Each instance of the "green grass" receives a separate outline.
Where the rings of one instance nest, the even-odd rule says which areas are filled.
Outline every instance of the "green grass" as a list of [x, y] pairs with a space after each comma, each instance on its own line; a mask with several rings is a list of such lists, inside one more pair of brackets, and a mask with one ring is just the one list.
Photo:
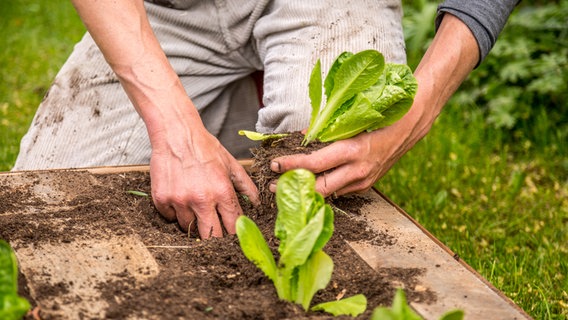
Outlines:
[[[567, 144], [549, 123], [544, 106], [534, 106], [543, 112], [535, 126], [524, 129], [540, 139], [531, 141], [510, 139], [505, 132], [489, 128], [477, 109], [451, 105], [445, 110], [429, 135], [399, 162], [378, 184], [379, 188], [464, 260], [502, 291], [535, 319], [567, 319], [568, 311], [568, 156]], [[8, 171], [12, 166], [19, 148], [19, 141], [28, 128], [36, 108], [57, 72], [85, 30], [68, 0], [12, 1], [0, 1], [0, 80], [0, 171]]]
[[84, 28], [69, 0], [8, 0], [0, 2], [0, 79], [0, 171], [9, 170], [13, 165], [19, 149], [19, 141], [28, 128], [37, 107], [57, 72], [72, 50], [74, 43], [78, 41], [84, 33]]
[[566, 319], [568, 312], [568, 165], [566, 143], [555, 138], [553, 131], [540, 133], [548, 138], [549, 144], [537, 146], [527, 141], [514, 144], [505, 144], [502, 132], [488, 128], [477, 110], [464, 110], [459, 106], [450, 105], [440, 117], [430, 134], [402, 159], [377, 185], [382, 191], [470, 265], [536, 319]]

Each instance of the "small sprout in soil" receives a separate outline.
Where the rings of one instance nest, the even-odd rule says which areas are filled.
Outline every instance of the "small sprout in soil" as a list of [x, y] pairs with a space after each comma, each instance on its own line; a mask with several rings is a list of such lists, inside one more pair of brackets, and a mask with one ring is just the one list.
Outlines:
[[131, 190], [129, 190], [126, 192], [137, 196], [146, 197], [148, 198], [150, 196], [146, 193], [141, 191]]
[[248, 196], [247, 195], [238, 193], [237, 195], [241, 197], [246, 203], [250, 203], [250, 200]]
[[348, 217], [351, 217], [349, 213], [341, 209], [335, 205], [331, 204], [331, 205], [334, 210], [335, 211], [339, 212], [343, 214]]
[[[242, 251], [248, 259], [255, 263], [274, 284], [279, 298], [285, 300], [301, 304], [305, 311], [310, 309], [311, 301], [316, 292], [328, 286], [333, 269], [333, 261], [322, 249], [332, 236], [334, 228], [333, 224], [334, 214], [330, 205], [325, 203], [323, 196], [315, 191], [315, 175], [306, 169], [296, 169], [285, 173], [279, 178], [276, 193], [276, 202], [278, 210], [275, 226], [275, 235], [280, 241], [278, 249], [280, 257], [277, 263], [267, 243], [257, 225], [249, 218], [243, 215], [238, 218], [236, 224], [237, 234]], [[324, 303], [313, 306], [310, 310], [319, 311], [325, 311], [334, 315], [358, 315], [366, 310], [367, 301], [365, 296], [360, 294], [348, 298]]]
[[[187, 232], [188, 238], [191, 239], [191, 235], [192, 225], [194, 223], [195, 219], [191, 221], [190, 221]], [[199, 238], [196, 239], [199, 240]]]
[[[396, 293], [391, 308], [381, 307], [375, 308], [371, 316], [371, 320], [422, 320], [422, 317], [415, 313], [409, 305], [408, 305], [404, 291], [400, 288], [398, 288]], [[461, 310], [453, 310], [448, 312], [441, 316], [439, 320], [462, 320], [464, 316], [464, 312]]]

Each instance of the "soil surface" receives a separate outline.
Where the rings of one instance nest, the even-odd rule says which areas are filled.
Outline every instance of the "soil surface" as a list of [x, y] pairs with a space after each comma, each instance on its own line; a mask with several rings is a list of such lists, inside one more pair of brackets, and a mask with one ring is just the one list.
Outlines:
[[[37, 186], [4, 184], [0, 179], [0, 238], [16, 243], [19, 249], [27, 247], [41, 250], [42, 246], [67, 244], [90, 237], [101, 241], [114, 237], [136, 235], [158, 263], [159, 272], [141, 282], [124, 270], [116, 270], [112, 280], [98, 283], [95, 288], [109, 306], [101, 317], [112, 319], [142, 318], [183, 319], [325, 319], [333, 317], [321, 312], [305, 312], [299, 305], [279, 300], [271, 281], [241, 253], [236, 235], [203, 241], [182, 232], [177, 224], [165, 221], [156, 210], [150, 198], [129, 193], [133, 190], [150, 194], [150, 178], [148, 172], [132, 172], [116, 174], [95, 174], [73, 171], [55, 171], [50, 174], [49, 186], [57, 185], [57, 190], [68, 188], [78, 195], [57, 204], [59, 210], [42, 211], [42, 207], [55, 205], [37, 197], [37, 187], [46, 184], [39, 173], [24, 173]], [[335, 233], [324, 249], [332, 258], [335, 266], [331, 281], [327, 288], [317, 293], [312, 304], [328, 301], [361, 293], [368, 298], [368, 309], [358, 319], [369, 319], [373, 307], [390, 305], [397, 286], [404, 286], [409, 301], [433, 302], [437, 298], [431, 291], [417, 290], [419, 277], [424, 271], [420, 269], [393, 268], [374, 270], [353, 251], [346, 241], [367, 241], [379, 247], [395, 245], [397, 240], [385, 232], [376, 233], [369, 229], [358, 209], [368, 200], [360, 195], [327, 200], [335, 210]], [[57, 283], [33, 284], [35, 298], [30, 295], [30, 279], [20, 273], [20, 294], [29, 299], [35, 307], [39, 301], [57, 301], [57, 297], [73, 290], [73, 277]], [[244, 212], [258, 224], [276, 257], [278, 241], [274, 236], [273, 229], [277, 211], [273, 202], [266, 203], [260, 208], [254, 208], [243, 202]], [[39, 305], [41, 319], [51, 319], [61, 305], [54, 303]], [[34, 213], [14, 214], [20, 206], [37, 208]], [[257, 175], [263, 165], [256, 165], [251, 176]], [[262, 201], [271, 201], [268, 196]]]

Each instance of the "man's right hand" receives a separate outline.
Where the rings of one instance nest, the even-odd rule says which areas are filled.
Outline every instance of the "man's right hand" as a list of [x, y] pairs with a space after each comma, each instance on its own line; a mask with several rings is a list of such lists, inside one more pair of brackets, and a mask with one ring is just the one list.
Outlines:
[[[170, 145], [166, 148], [154, 147], [151, 160], [150, 169], [152, 185], [152, 195], [155, 206], [165, 218], [171, 221], [177, 220], [181, 228], [186, 231], [190, 228], [197, 228], [201, 238], [218, 237], [223, 236], [223, 227], [230, 234], [234, 234], [236, 219], [243, 213], [238, 200], [236, 192], [247, 196], [254, 205], [258, 205], [258, 190], [244, 169], [214, 137], [205, 130], [197, 135], [192, 135], [178, 146]], [[184, 135], [179, 135], [182, 141]]]
[[152, 147], [151, 167], [152, 193], [156, 207], [167, 219], [176, 220], [184, 230], [196, 225], [202, 238], [223, 236], [222, 223], [228, 233], [235, 233], [235, 221], [242, 212], [235, 192], [245, 194], [253, 204], [258, 204], [258, 190], [243, 168], [215, 138], [204, 127], [197, 110], [170, 64], [152, 30], [146, 14], [143, 1], [116, 1], [108, 0], [96, 1], [72, 0], [75, 8], [109, 64], [117, 76], [136, 110], [145, 122]]

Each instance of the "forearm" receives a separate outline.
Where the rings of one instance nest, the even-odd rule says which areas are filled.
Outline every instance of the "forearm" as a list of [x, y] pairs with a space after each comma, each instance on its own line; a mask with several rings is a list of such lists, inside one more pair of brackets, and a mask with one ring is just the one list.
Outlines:
[[410, 147], [427, 134], [435, 120], [446, 103], [473, 69], [479, 60], [479, 53], [477, 43], [471, 32], [465, 24], [451, 14], [446, 14], [434, 39], [414, 73], [418, 83], [418, 89], [413, 106], [405, 117], [396, 124], [403, 135], [407, 137], [406, 142]]
[[145, 121], [153, 147], [167, 136], [168, 126], [174, 126], [178, 122], [180, 126], [191, 127], [195, 124], [201, 125], [197, 111], [193, 106], [176, 74], [169, 63], [149, 24], [142, 0], [130, 1], [117, 1], [101, 0], [97, 1], [83, 0], [73, 0], [74, 5], [82, 20], [111, 67], [118, 77], [122, 85], [137, 111]]
[[449, 13], [457, 17], [466, 24], [471, 31], [477, 42], [479, 50], [479, 58], [478, 65], [485, 58], [497, 40], [497, 38], [503, 29], [511, 13], [520, 0], [479, 0], [475, 1], [463, 0], [446, 0], [438, 6], [438, 15], [436, 19], [437, 28], [445, 14]]

